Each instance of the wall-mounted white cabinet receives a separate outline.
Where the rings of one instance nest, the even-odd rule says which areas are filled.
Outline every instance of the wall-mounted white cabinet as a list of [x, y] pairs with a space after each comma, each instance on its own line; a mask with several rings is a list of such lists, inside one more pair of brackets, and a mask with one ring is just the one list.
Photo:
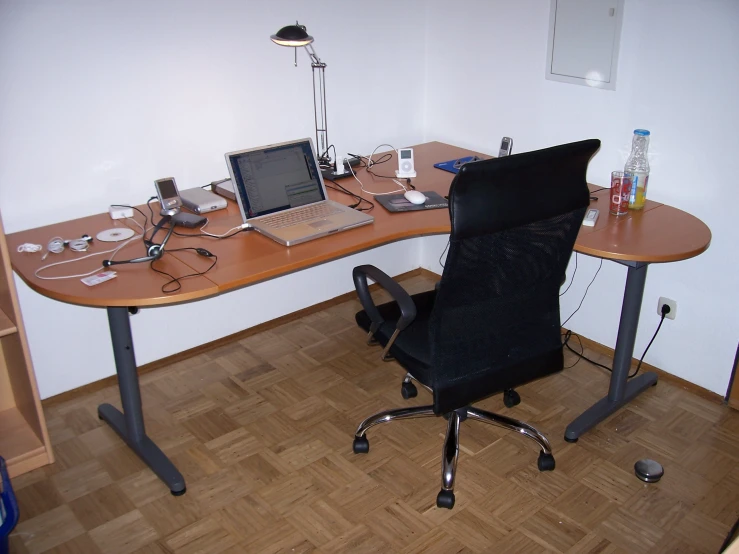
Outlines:
[[547, 58], [546, 79], [610, 90], [615, 90], [619, 48], [624, 0], [551, 0], [550, 23]]

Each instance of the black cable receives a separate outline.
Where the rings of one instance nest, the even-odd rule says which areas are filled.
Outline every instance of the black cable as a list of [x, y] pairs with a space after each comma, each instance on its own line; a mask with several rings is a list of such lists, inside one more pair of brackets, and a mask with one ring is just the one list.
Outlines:
[[443, 257], [450, 245], [450, 240], [448, 240], [448, 241], [438, 260], [441, 267], [444, 269], [444, 264], [442, 263], [442, 259]]
[[[146, 230], [147, 224], [148, 226], [149, 219], [144, 212], [137, 207], [133, 206], [116, 204], [111, 205], [114, 207], [130, 208], [135, 210], [141, 214], [144, 218], [144, 221], [142, 235], [142, 241], [144, 242], [144, 246], [146, 246], [146, 240], [145, 236]], [[152, 212], [152, 225], [153, 223], [153, 210]], [[149, 207], [150, 211], [151, 209], [150, 205]], [[149, 203], [151, 200], [149, 198]], [[156, 197], [151, 197], [154, 198]]]
[[215, 190], [215, 186], [217, 185], [231, 180], [230, 177], [229, 177], [218, 180], [214, 181], [213, 181], [205, 185], [203, 185], [199, 188], [207, 189], [206, 188], [210, 187], [210, 190]]
[[582, 299], [578, 307], [561, 325], [562, 326], [566, 325], [567, 322], [578, 312], [582, 305], [588, 292], [590, 287], [595, 280], [601, 268], [603, 263], [603, 259], [601, 258], [598, 270], [595, 273], [591, 281], [587, 287]]
[[137, 207], [135, 206], [117, 204], [113, 204], [112, 207], [128, 208], [131, 209], [135, 210], [141, 214], [145, 219], [145, 224], [148, 223], [148, 219], [145, 213]]
[[[192, 250], [199, 254], [213, 259], [211, 264], [205, 271], [188, 274], [183, 276], [175, 277], [168, 273], [153, 266], [157, 260], [152, 260], [150, 263], [150, 269], [171, 279], [161, 287], [162, 293], [169, 294], [176, 292], [182, 288], [181, 281], [187, 278], [200, 276], [204, 275], [214, 267], [218, 260], [217, 256], [202, 248], [186, 247], [185, 248], [171, 249], [164, 253], [169, 253], [188, 250]], [[167, 287], [173, 283], [177, 284], [175, 288], [167, 290]]]
[[560, 297], [564, 296], [568, 290], [569, 290], [573, 283], [577, 271], [578, 265], [578, 255], [576, 251], [575, 254], [575, 267], [572, 276], [571, 280], [565, 291], [559, 294]]
[[358, 163], [359, 167], [367, 167], [367, 164], [364, 160], [365, 157], [360, 155], [354, 154], [347, 152], [347, 155], [358, 160]]
[[[612, 372], [612, 368], [590, 359], [584, 355], [584, 348], [578, 335], [569, 330], [567, 330], [564, 335], [565, 339], [563, 342], [563, 346], [565, 347], [577, 356], [578, 356], [578, 361], [564, 369], [571, 368], [579, 362], [580, 358], [596, 366]], [[626, 379], [633, 379], [639, 372], [640, 368], [647, 353], [653, 342], [656, 338], [660, 330], [666, 316], [669, 310], [663, 312], [660, 321], [654, 334], [644, 351], [633, 374], [628, 375]], [[580, 346], [580, 352], [575, 351], [569, 344], [569, 339], [574, 336], [577, 339]]]
[[[376, 178], [391, 179], [398, 179], [398, 176], [388, 176], [377, 174], [371, 170], [372, 167], [386, 162], [392, 159], [392, 154], [386, 152], [380, 156], [377, 160], [373, 160], [371, 164], [368, 165], [369, 158], [365, 156], [356, 155], [356, 154], [347, 153], [348, 155], [359, 159], [364, 165], [368, 174]], [[406, 178], [406, 184], [413, 190], [415, 190], [415, 186], [411, 182], [410, 178]], [[368, 160], [367, 162], [364, 162], [364, 158]]]
[[[565, 339], [562, 345], [565, 347], [577, 356], [578, 356], [578, 360], [573, 364], [565, 368], [566, 369], [573, 367], [582, 359], [596, 366], [604, 369], [610, 372], [613, 370], [611, 368], [593, 360], [592, 360], [584, 355], [584, 348], [580, 339], [579, 335], [575, 334], [571, 330], [567, 330], [564, 335]], [[574, 336], [577, 339], [580, 347], [580, 352], [575, 351], [569, 344], [569, 339]]]
[[663, 309], [661, 319], [654, 334], [652, 338], [648, 344], [639, 362], [636, 369], [633, 374], [628, 376], [629, 379], [635, 377], [639, 372], [641, 365], [646, 354], [656, 337], [668, 312]]
[[[358, 211], [370, 211], [376, 206], [373, 202], [362, 197], [350, 191], [332, 179], [328, 179], [324, 178], [324, 181], [329, 181], [335, 185], [335, 187], [327, 185], [326, 184], [327, 188], [338, 191], [353, 197], [358, 201], [354, 204], [350, 205], [349, 207], [357, 210]], [[366, 202], [371, 206], [368, 208], [359, 208], [362, 202]]]
[[[364, 163], [364, 167], [366, 167], [368, 173], [376, 177], [381, 178], [395, 179], [395, 176], [389, 177], [375, 174], [370, 170], [373, 166], [385, 163], [392, 159], [392, 153], [385, 152], [377, 160], [373, 160], [371, 164], [369, 164], [369, 157], [348, 153], [348, 155], [352, 156], [359, 159]], [[366, 162], [364, 161], [366, 158]]]
[[324, 158], [328, 157], [330, 160], [329, 151], [329, 150], [333, 149], [334, 155], [334, 159], [336, 159], [337, 155], [335, 146], [331, 143], [326, 149], [321, 157]]

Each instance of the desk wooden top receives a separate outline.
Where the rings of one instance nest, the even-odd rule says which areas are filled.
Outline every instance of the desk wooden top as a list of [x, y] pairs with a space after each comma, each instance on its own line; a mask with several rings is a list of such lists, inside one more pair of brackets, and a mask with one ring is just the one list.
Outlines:
[[[219, 257], [216, 266], [204, 276], [184, 279], [180, 291], [166, 295], [160, 289], [168, 279], [151, 271], [148, 263], [113, 266], [118, 275], [115, 279], [93, 287], [85, 286], [79, 279], [41, 280], [33, 274], [42, 265], [112, 248], [117, 244], [95, 241], [87, 253], [50, 254], [45, 261], [41, 261], [42, 253], [19, 253], [16, 246], [27, 242], [46, 245], [51, 237], [77, 238], [84, 234], [95, 236], [99, 231], [125, 225], [102, 214], [12, 234], [7, 237], [13, 268], [30, 287], [41, 294], [60, 301], [89, 306], [150, 306], [172, 304], [206, 297], [273, 278], [396, 241], [414, 237], [448, 233], [450, 229], [448, 211], [439, 209], [392, 214], [375, 202], [372, 224], [294, 246], [285, 247], [255, 232], [244, 232], [226, 240], [204, 237], [183, 238], [172, 236], [167, 249], [189, 246], [206, 248]], [[608, 214], [608, 190], [595, 193], [599, 200], [592, 204], [600, 209], [600, 215], [595, 227], [581, 227], [574, 250], [586, 254], [620, 261], [667, 262], [690, 258], [703, 252], [710, 244], [711, 234], [707, 226], [690, 214], [649, 200], [644, 210], [617, 217]], [[418, 176], [412, 181], [419, 191], [434, 191], [446, 196], [454, 175], [433, 167], [434, 163], [471, 155], [468, 150], [436, 142], [413, 147]], [[156, 266], [176, 277], [204, 270], [210, 265], [210, 259], [185, 251], [166, 254]], [[242, 223], [237, 205], [229, 201], [228, 209], [212, 213], [206, 230], [216, 235]], [[73, 263], [55, 267], [43, 272], [44, 276], [77, 274], [94, 270], [108, 254]], [[363, 170], [356, 173], [368, 191], [389, 193], [398, 187], [390, 179], [375, 178]], [[145, 248], [139, 240], [121, 249], [114, 259], [122, 260], [145, 255]], [[380, 175], [393, 175], [398, 162], [394, 159], [385, 164], [375, 166], [374, 172]], [[373, 197], [360, 192], [359, 183], [351, 177], [338, 181], [342, 186], [369, 199]], [[343, 194], [329, 189], [329, 197], [349, 205], [354, 200]], [[178, 232], [194, 233], [178, 228]]]

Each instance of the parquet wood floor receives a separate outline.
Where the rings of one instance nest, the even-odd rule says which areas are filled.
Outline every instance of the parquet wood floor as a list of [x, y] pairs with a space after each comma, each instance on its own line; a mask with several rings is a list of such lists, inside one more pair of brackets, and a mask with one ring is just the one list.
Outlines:
[[[463, 422], [456, 488], [457, 504], [452, 511], [437, 509], [434, 501], [440, 485], [440, 460], [445, 421], [430, 419], [396, 422], [370, 430], [370, 454], [354, 455], [351, 449], [353, 433], [361, 419], [381, 409], [431, 402], [425, 390], [413, 401], [403, 401], [399, 392], [403, 371], [394, 363], [380, 362], [378, 349], [367, 347], [353, 319], [359, 303], [349, 301], [141, 376], [147, 430], [185, 475], [188, 493], [177, 499], [95, 415], [101, 401], [120, 405], [115, 386], [46, 409], [57, 463], [13, 479], [23, 517], [11, 537], [12, 553], [214, 553], [342, 552], [423, 553], [715, 553], [739, 512], [739, 413], [663, 381], [573, 444], [563, 442], [565, 425], [607, 391], [608, 374], [582, 361], [562, 373], [521, 388], [522, 404], [505, 409], [499, 394], [480, 406], [534, 424], [551, 439], [557, 465], [554, 472], [539, 473], [535, 444], [512, 433], [473, 421]], [[666, 470], [661, 483], [647, 485], [635, 478], [632, 465], [644, 456], [658, 460]], [[431, 287], [430, 279], [416, 275], [403, 284], [414, 292]], [[611, 360], [590, 351], [605, 364]]]

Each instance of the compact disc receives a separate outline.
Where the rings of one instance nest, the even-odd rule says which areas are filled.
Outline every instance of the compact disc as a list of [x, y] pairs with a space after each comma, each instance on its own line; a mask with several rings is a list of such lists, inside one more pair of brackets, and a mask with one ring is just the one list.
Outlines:
[[113, 228], [115, 229], [110, 229], [99, 232], [96, 236], [97, 239], [104, 242], [116, 242], [128, 239], [134, 235], [134, 230], [127, 228]]

